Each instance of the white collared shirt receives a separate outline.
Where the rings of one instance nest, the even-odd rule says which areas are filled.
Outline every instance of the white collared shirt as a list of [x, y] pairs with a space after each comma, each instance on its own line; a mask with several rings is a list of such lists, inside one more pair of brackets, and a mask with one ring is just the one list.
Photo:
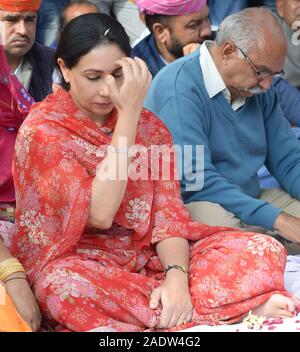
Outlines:
[[227, 88], [216, 66], [208, 49], [213, 43], [213, 41], [206, 40], [201, 46], [200, 51], [200, 64], [203, 76], [204, 82], [205, 87], [210, 98], [212, 98], [221, 92], [230, 105], [233, 110], [236, 111], [244, 105], [246, 101], [246, 98], [240, 97], [231, 102], [231, 93]]
[[19, 81], [23, 84], [24, 87], [28, 90], [31, 79], [32, 73], [32, 67], [29, 61], [23, 58], [21, 62], [14, 72]]

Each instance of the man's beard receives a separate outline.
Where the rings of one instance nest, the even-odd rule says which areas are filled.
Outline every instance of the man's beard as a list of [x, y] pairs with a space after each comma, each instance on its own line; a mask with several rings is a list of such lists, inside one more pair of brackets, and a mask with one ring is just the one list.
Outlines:
[[183, 46], [175, 37], [171, 36], [171, 44], [168, 46], [167, 47], [168, 51], [175, 57], [176, 57], [176, 59], [180, 58], [184, 56], [183, 50]]
[[257, 86], [256, 87], [250, 88], [239, 89], [240, 91], [252, 94], [252, 95], [256, 95], [259, 94], [264, 93], [267, 91], [262, 88]]

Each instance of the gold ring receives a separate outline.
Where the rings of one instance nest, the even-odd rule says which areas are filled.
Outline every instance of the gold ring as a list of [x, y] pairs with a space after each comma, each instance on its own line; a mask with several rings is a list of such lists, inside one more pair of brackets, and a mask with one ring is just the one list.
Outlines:
[[187, 324], [187, 320], [185, 320], [184, 319], [183, 324]]

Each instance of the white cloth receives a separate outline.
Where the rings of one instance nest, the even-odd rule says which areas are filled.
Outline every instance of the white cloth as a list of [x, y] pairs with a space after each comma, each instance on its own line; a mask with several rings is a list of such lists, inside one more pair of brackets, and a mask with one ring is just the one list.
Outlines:
[[284, 277], [285, 288], [289, 291], [291, 292], [300, 299], [300, 255], [295, 255], [291, 256], [291, 255], [287, 257], [287, 262]]
[[300, 327], [300, 323], [299, 316], [291, 318], [286, 318], [281, 320], [279, 319], [268, 319], [259, 330], [255, 330], [249, 329], [242, 323], [229, 325], [223, 325], [215, 326], [201, 325], [197, 326], [184, 330], [185, 332], [189, 333], [189, 332], [193, 333], [198, 332], [252, 332], [250, 333], [257, 332], [299, 332]]
[[242, 98], [240, 97], [231, 102], [231, 93], [227, 88], [217, 68], [209, 51], [209, 47], [213, 44], [213, 41], [206, 40], [201, 46], [200, 51], [200, 58], [199, 58], [205, 86], [208, 94], [210, 98], [212, 98], [221, 92], [225, 98], [231, 106], [234, 111], [236, 111], [244, 105], [246, 101], [246, 98]]
[[32, 67], [31, 63], [27, 60], [23, 60], [23, 58], [21, 62], [14, 72], [19, 81], [23, 84], [24, 87], [28, 90], [32, 75]]

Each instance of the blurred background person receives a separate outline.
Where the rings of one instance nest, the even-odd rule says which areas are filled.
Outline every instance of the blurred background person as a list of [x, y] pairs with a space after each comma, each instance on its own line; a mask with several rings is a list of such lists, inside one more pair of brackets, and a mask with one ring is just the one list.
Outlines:
[[62, 10], [60, 14], [60, 31], [62, 31], [67, 24], [72, 20], [75, 18], [84, 14], [91, 13], [99, 13], [98, 9], [96, 5], [90, 1], [86, 0], [75, 0], [68, 3], [66, 4]]
[[70, 2], [70, 0], [43, 0], [40, 8], [38, 13], [37, 34], [37, 41], [41, 44], [45, 45], [49, 47], [56, 48], [57, 43], [58, 39], [59, 27], [59, 22], [60, 14], [63, 8], [66, 4]]
[[90, 1], [97, 5], [99, 12], [115, 17], [123, 26], [128, 35], [130, 39], [131, 44], [139, 37], [145, 28], [146, 28], [144, 24], [140, 19], [138, 10], [134, 0], [92, 0]]
[[279, 14], [282, 27], [284, 31], [288, 46], [288, 51], [284, 67], [285, 74], [284, 77], [290, 84], [300, 89], [300, 34], [299, 30], [300, 26], [300, 0], [277, 0], [276, 2], [278, 14]]

